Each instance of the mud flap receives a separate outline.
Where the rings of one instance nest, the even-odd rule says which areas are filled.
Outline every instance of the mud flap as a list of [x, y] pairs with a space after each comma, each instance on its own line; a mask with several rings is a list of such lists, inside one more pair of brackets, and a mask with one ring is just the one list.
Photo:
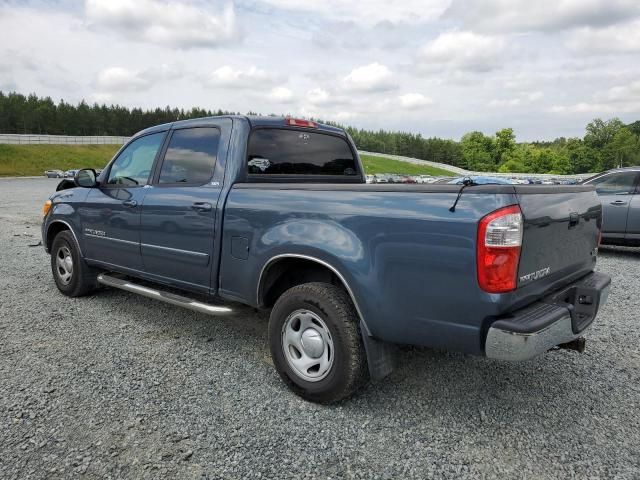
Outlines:
[[370, 376], [373, 383], [379, 382], [392, 373], [396, 366], [397, 362], [397, 347], [393, 344], [381, 341], [371, 336], [369, 331], [365, 324], [361, 320], [360, 327], [363, 342], [365, 349]]

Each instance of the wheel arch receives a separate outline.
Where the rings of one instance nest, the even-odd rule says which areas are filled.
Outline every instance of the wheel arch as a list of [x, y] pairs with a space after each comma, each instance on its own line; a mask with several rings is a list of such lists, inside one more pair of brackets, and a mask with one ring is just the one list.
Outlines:
[[[325, 274], [329, 273], [329, 278], [333, 280], [332, 283], [342, 287], [348, 294], [356, 310], [359, 320], [361, 336], [365, 349], [370, 376], [374, 382], [380, 381], [387, 376], [394, 370], [396, 363], [396, 346], [379, 340], [374, 337], [366, 322], [354, 293], [346, 279], [336, 267], [329, 263], [316, 257], [300, 254], [280, 254], [269, 259], [261, 269], [257, 290], [257, 305], [261, 308], [268, 308], [271, 301], [275, 302], [278, 296], [287, 289], [305, 282], [318, 281], [318, 277], [313, 277], [320, 272]], [[283, 279], [289, 269], [308, 268], [312, 264], [314, 268], [312, 275], [299, 277], [294, 276], [295, 282], [285, 282], [278, 284], [279, 279]], [[270, 298], [269, 291], [273, 292]]]
[[45, 239], [45, 247], [47, 252], [50, 252], [53, 242], [55, 238], [60, 232], [69, 230], [73, 236], [79, 251], [81, 257], [83, 257], [82, 248], [80, 244], [79, 240], [74, 230], [71, 225], [67, 221], [59, 219], [54, 220], [47, 226]]
[[261, 308], [267, 308], [273, 305], [281, 293], [287, 289], [300, 284], [315, 281], [323, 281], [341, 286], [346, 291], [354, 305], [360, 319], [364, 324], [364, 318], [356, 297], [345, 277], [335, 266], [319, 258], [307, 255], [290, 253], [292, 254], [281, 254], [270, 258], [262, 267], [258, 281], [257, 292], [257, 305]]

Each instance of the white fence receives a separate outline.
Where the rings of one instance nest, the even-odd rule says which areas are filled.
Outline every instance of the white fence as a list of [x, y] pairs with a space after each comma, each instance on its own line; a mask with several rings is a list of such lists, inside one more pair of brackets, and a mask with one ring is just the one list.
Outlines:
[[77, 136], [55, 135], [16, 134], [0, 134], [0, 144], [54, 144], [87, 145], [108, 144], [121, 145], [127, 142], [130, 137], [118, 136]]

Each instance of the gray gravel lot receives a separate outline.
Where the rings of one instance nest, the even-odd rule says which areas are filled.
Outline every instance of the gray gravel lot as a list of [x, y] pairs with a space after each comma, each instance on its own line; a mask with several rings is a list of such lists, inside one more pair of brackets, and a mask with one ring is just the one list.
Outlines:
[[587, 335], [587, 353], [553, 352], [528, 363], [510, 364], [428, 349], [406, 348], [399, 369], [382, 384], [365, 388], [356, 398], [336, 406], [320, 406], [304, 402], [286, 389], [272, 368], [266, 340], [267, 318], [247, 308], [220, 320], [111, 289], [80, 299], [68, 299], [59, 294], [50, 275], [49, 258], [41, 247], [29, 247], [40, 239], [40, 207], [57, 183], [54, 179], [0, 179], [0, 478], [384, 478], [640, 478], [640, 249], [609, 248], [601, 252], [598, 268], [612, 275], [614, 284], [609, 302]]

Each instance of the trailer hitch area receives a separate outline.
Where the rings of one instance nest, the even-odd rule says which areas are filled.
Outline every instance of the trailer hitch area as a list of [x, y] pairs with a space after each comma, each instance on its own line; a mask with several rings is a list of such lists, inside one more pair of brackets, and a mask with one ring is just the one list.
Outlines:
[[567, 343], [559, 344], [555, 349], [561, 349], [572, 350], [576, 351], [580, 353], [584, 353], [586, 346], [586, 339], [583, 337], [579, 337]]

